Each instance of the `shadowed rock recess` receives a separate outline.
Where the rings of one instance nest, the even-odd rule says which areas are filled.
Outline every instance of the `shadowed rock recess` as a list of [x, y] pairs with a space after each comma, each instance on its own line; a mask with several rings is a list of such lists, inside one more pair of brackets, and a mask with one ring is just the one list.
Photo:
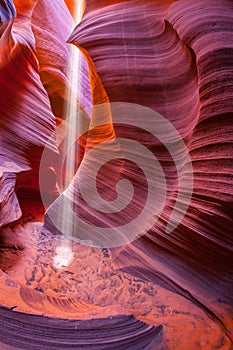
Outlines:
[[232, 262], [233, 156], [233, 2], [229, 0], [124, 0], [66, 0], [0, 0], [0, 302], [0, 349], [36, 349], [198, 350], [233, 350], [233, 266]]

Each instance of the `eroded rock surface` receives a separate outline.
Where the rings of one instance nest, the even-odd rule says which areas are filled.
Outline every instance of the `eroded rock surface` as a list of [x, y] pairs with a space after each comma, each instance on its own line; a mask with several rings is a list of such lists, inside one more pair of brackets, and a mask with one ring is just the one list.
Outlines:
[[[232, 349], [233, 300], [232, 261], [232, 181], [233, 45], [233, 6], [231, 0], [163, 1], [88, 1], [81, 23], [74, 29], [74, 21], [63, 1], [48, 3], [44, 1], [15, 1], [16, 12], [12, 1], [5, 0], [0, 3], [0, 142], [0, 221], [1, 227], [0, 242], [0, 316], [5, 326], [0, 335], [0, 341], [26, 349], [34, 333], [37, 340], [35, 349], [57, 349], [58, 341], [51, 341], [58, 333], [65, 349], [76, 347], [91, 349], [168, 349], [175, 350]], [[65, 138], [73, 137], [71, 131], [64, 137], [60, 124], [67, 116], [67, 106], [72, 88], [71, 65], [79, 68], [79, 92], [72, 102], [79, 110], [84, 107], [86, 111], [83, 115], [85, 137], [75, 140], [82, 151], [75, 159], [75, 172], [72, 182], [60, 196], [55, 186], [57, 166], [65, 144]], [[156, 218], [149, 227], [144, 215], [127, 234], [124, 246], [110, 236], [104, 243], [95, 237], [103, 232], [119, 233], [119, 241], [124, 232], [123, 226], [137, 219], [145, 206]], [[48, 181], [47, 191], [51, 196], [43, 227], [43, 210], [39, 190], [39, 169]], [[149, 178], [153, 175], [154, 195], [163, 204], [160, 213], [155, 205], [148, 205]], [[156, 158], [163, 169], [163, 177], [158, 166], [153, 174], [151, 157]], [[49, 156], [45, 163], [39, 164], [45, 147]], [[74, 224], [73, 215], [77, 216], [86, 225]], [[67, 201], [72, 208], [72, 215], [63, 208]], [[125, 149], [119, 138], [130, 140]], [[126, 187], [121, 179], [126, 179], [134, 186]], [[72, 12], [75, 3], [67, 1]], [[79, 49], [79, 60], [72, 52]], [[25, 337], [20, 336], [27, 323]], [[57, 130], [57, 140], [50, 136]], [[140, 143], [145, 151], [135, 146]], [[98, 104], [104, 104], [104, 108], [98, 109]], [[67, 177], [66, 169], [61, 177]], [[168, 223], [173, 230], [167, 231]], [[124, 206], [130, 196], [131, 202]], [[101, 206], [110, 203], [110, 207]]]

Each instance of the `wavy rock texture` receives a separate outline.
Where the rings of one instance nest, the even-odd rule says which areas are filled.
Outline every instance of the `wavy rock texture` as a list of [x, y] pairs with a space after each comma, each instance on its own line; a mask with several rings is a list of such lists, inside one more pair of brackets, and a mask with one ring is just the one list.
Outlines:
[[[232, 57], [232, 3], [228, 1], [213, 2], [199, 1], [192, 4], [182, 1], [174, 2], [167, 11], [156, 3], [146, 2], [142, 3], [129, 1], [109, 6], [103, 4], [91, 7], [70, 37], [70, 41], [77, 44], [86, 54], [90, 63], [90, 68], [94, 66], [110, 102], [129, 102], [149, 107], [160, 113], [175, 126], [185, 141], [189, 151], [193, 165], [194, 185], [191, 204], [184, 218], [175, 230], [169, 235], [165, 233], [166, 224], [171, 216], [171, 209], [177, 199], [177, 185], [171, 175], [176, 171], [168, 155], [159, 148], [158, 142], [145, 133], [153, 123], [152, 119], [144, 119], [144, 130], [137, 130], [115, 127], [116, 136], [134, 139], [148, 146], [163, 163], [163, 168], [168, 177], [168, 192], [163, 211], [154, 227], [148, 231], [145, 236], [128, 247], [115, 250], [116, 262], [122, 266], [123, 270], [152, 282], [158, 282], [180, 293], [207, 310], [208, 314], [230, 330], [229, 309], [225, 308], [225, 316], [217, 300], [232, 303], [232, 269], [231, 265], [232, 247], [232, 175], [232, 63], [230, 57]], [[83, 200], [79, 190], [82, 168], [101, 163], [102, 153], [94, 157], [86, 153], [83, 163], [69, 189], [49, 209], [48, 216], [57, 212], [67, 198], [75, 203], [75, 207], [85, 221], [94, 225], [108, 227], [124, 223], [125, 218], [133, 220], [138, 203], [143, 204], [143, 191], [139, 192], [134, 204], [134, 212], [128, 211], [120, 217], [103, 215], [96, 211]], [[107, 180], [99, 178], [98, 189], [106, 198], [115, 199], [111, 191], [118, 180], [117, 176], [110, 177], [111, 171], [106, 167]], [[94, 238], [77, 226], [74, 235], [82, 240]], [[137, 179], [132, 180], [134, 184], [139, 183], [139, 188], [143, 188], [138, 172]], [[115, 145], [111, 152], [120, 158], [120, 152]], [[139, 171], [128, 167], [129, 177]], [[92, 180], [92, 174], [84, 170], [90, 184]], [[89, 132], [90, 145], [95, 136]], [[95, 125], [96, 114], [92, 116], [92, 125]], [[94, 95], [96, 89], [93, 81], [91, 86]], [[187, 198], [187, 187], [183, 187], [183, 192]], [[98, 207], [98, 199], [91, 203]], [[173, 215], [172, 219], [176, 223], [177, 217]], [[133, 117], [126, 122], [132, 123]], [[128, 262], [133, 255], [132, 263]], [[121, 173], [125, 172], [119, 167]]]
[[[53, 112], [56, 117], [65, 118], [67, 113], [67, 104], [70, 103], [69, 98], [70, 92], [73, 88], [72, 83], [72, 75], [74, 75], [73, 66], [71, 65], [74, 48], [67, 44], [68, 37], [75, 26], [75, 23], [65, 5], [63, 1], [57, 1], [52, 3], [42, 0], [38, 0], [32, 14], [32, 27], [36, 42], [36, 47], [40, 68], [40, 74], [42, 82], [48, 93], [50, 99]], [[75, 84], [79, 86], [77, 94], [76, 103], [86, 109], [89, 113], [91, 109], [91, 96], [86, 62], [81, 53], [76, 50], [80, 61], [79, 66], [81, 75]]]
[[[69, 77], [69, 59], [80, 69], [80, 61], [86, 59], [80, 74], [81, 96], [77, 96], [77, 104], [92, 112], [90, 126], [86, 122], [81, 128], [87, 139], [78, 141], [86, 151], [70, 186], [50, 205], [45, 217], [45, 228], [34, 222], [25, 224], [30, 216], [26, 215], [16, 225], [2, 228], [0, 266], [3, 271], [0, 281], [0, 303], [8, 308], [0, 310], [0, 317], [10, 332], [0, 334], [0, 340], [26, 349], [36, 321], [38, 328], [36, 349], [58, 348], [52, 340], [62, 327], [65, 350], [74, 346], [82, 348], [119, 349], [164, 349], [180, 350], [217, 349], [231, 350], [233, 344], [232, 251], [232, 122], [233, 104], [232, 94], [233, 6], [231, 0], [163, 1], [88, 1], [83, 19], [70, 36], [72, 20], [61, 0], [51, 5], [42, 0], [37, 2], [16, 2], [18, 20], [11, 20], [15, 15], [11, 2], [5, 1], [1, 9], [0, 65], [0, 80], [3, 91], [0, 96], [1, 128], [1, 219], [4, 225], [17, 219], [21, 214], [13, 186], [37, 188], [38, 166], [42, 151], [55, 127], [50, 105], [58, 117], [65, 117], [64, 110], [72, 84]], [[65, 42], [70, 34], [69, 41], [79, 47], [83, 55], [81, 60], [75, 59]], [[15, 336], [25, 321], [28, 325], [25, 337]], [[29, 184], [28, 178], [16, 175], [30, 169], [34, 175]], [[106, 327], [110, 322], [109, 317], [113, 317], [109, 341], [106, 345]], [[18, 312], [47, 315], [51, 318], [28, 316], [14, 312], [15, 307]], [[75, 323], [82, 335], [82, 339], [73, 338]], [[153, 173], [152, 158], [156, 158], [163, 169], [163, 176], [157, 163]], [[41, 340], [44, 325], [49, 326], [48, 337]], [[57, 127], [58, 138], [64, 143], [62, 130]], [[53, 141], [48, 148], [49, 157], [55, 150]], [[37, 54], [30, 24], [30, 15], [37, 46]], [[46, 173], [52, 155], [42, 169]], [[58, 266], [64, 257], [68, 266]], [[7, 292], [14, 289], [15, 301]], [[65, 233], [67, 237], [55, 236], [56, 232]], [[98, 335], [98, 345], [90, 337]], [[121, 142], [120, 137], [131, 141], [126, 144]], [[139, 216], [145, 207], [145, 216]], [[37, 216], [30, 208], [33, 219]], [[48, 48], [50, 37], [54, 41]], [[17, 330], [12, 328], [17, 320]], [[168, 223], [173, 230], [167, 231]], [[72, 1], [67, 1], [72, 10]], [[105, 102], [101, 110], [98, 105]], [[113, 312], [108, 308], [114, 304]], [[137, 148], [136, 143], [145, 148]]]
[[[27, 189], [38, 191], [39, 185], [39, 165], [44, 146], [49, 142], [53, 143], [50, 148], [51, 154], [56, 153], [56, 147], [53, 140], [49, 140], [51, 134], [55, 129], [55, 120], [52, 109], [56, 116], [65, 118], [69, 107], [67, 101], [71, 88], [71, 74], [70, 59], [73, 55], [67, 46], [66, 41], [74, 23], [65, 5], [61, 2], [49, 7], [42, 1], [15, 1], [17, 12], [17, 18], [13, 21], [9, 19], [16, 17], [16, 12], [12, 2], [8, 1], [1, 4], [1, 30], [5, 32], [1, 36], [1, 67], [0, 78], [3, 91], [0, 98], [1, 107], [1, 174], [2, 178], [1, 197], [2, 208], [1, 213], [1, 226], [14, 221], [22, 215], [17, 198], [14, 192], [15, 187], [18, 192], [18, 198], [30, 195]], [[87, 70], [83, 57], [79, 54], [82, 66], [83, 75], [82, 80], [82, 93], [79, 102], [90, 112], [91, 102]], [[55, 178], [52, 170], [48, 168], [50, 164], [46, 164], [42, 172], [51, 179], [45, 191], [55, 193]], [[47, 31], [43, 29], [42, 18], [44, 13], [51, 18], [47, 23]], [[65, 22], [61, 23], [61, 16], [56, 15], [56, 20], [60, 22], [55, 25], [55, 13], [65, 15]], [[53, 37], [53, 45], [49, 45]], [[55, 30], [59, 25], [60, 31]], [[56, 13], [58, 5], [60, 10]], [[31, 28], [31, 15], [33, 30]], [[47, 91], [50, 98], [48, 100]], [[83, 119], [88, 119], [87, 115]], [[35, 192], [35, 197], [39, 196]]]
[[[111, 317], [119, 315], [128, 317], [132, 315], [143, 322], [154, 326], [155, 335], [158, 326], [163, 324], [163, 332], [154, 338], [155, 343], [151, 350], [162, 349], [212, 348], [210, 340], [214, 347], [226, 349], [230, 348], [229, 341], [223, 331], [220, 324], [210, 318], [202, 308], [178, 293], [171, 292], [168, 287], [163, 288], [160, 283], [156, 284], [144, 281], [145, 277], [141, 278], [135, 278], [131, 275], [117, 269], [109, 251], [91, 247], [86, 247], [75, 242], [72, 243], [73, 259], [67, 268], [56, 268], [58, 253], [57, 249], [66, 246], [69, 242], [44, 229], [42, 223], [34, 222], [28, 222], [28, 218], [24, 218], [13, 228], [6, 228], [1, 232], [0, 263], [2, 271], [0, 277], [0, 303], [12, 311], [6, 321], [11, 330], [7, 338], [2, 334], [1, 339], [8, 344], [17, 344], [17, 328], [12, 329], [15, 311], [17, 318], [18, 313], [44, 315], [44, 322], [50, 322], [47, 317], [55, 319], [59, 317], [54, 323], [54, 328], [63, 325], [65, 320], [84, 320], [103, 319], [104, 324], [108, 327]], [[33, 337], [36, 318], [28, 317], [28, 333]], [[51, 344], [52, 338], [44, 339], [45, 347], [53, 348]], [[121, 349], [117, 334], [114, 341], [114, 346]], [[137, 338], [137, 344], [133, 343], [140, 348], [142, 339]], [[23, 348], [27, 348], [28, 336], [25, 340]], [[69, 349], [69, 339], [63, 341]], [[131, 335], [131, 328], [129, 326], [128, 330]], [[4, 309], [0, 314], [4, 316]], [[130, 348], [130, 339], [127, 343]]]
[[[43, 148], [48, 142], [49, 138], [55, 127], [55, 119], [51, 111], [49, 100], [40, 80], [38, 68], [38, 63], [35, 51], [34, 37], [30, 27], [30, 22], [26, 21], [10, 21], [4, 22], [5, 30], [0, 39], [1, 51], [0, 74], [1, 94], [0, 98], [1, 120], [0, 124], [1, 150], [1, 170], [3, 185], [1, 188], [1, 202], [3, 209], [3, 219], [1, 225], [11, 222], [20, 217], [20, 213], [16, 196], [13, 194], [16, 178], [16, 174], [32, 169], [28, 176], [23, 176], [21, 180], [19, 175], [17, 187], [30, 187], [38, 190], [38, 172], [40, 159]], [[52, 153], [56, 151], [55, 142], [51, 143], [49, 147]], [[12, 5], [7, 1], [10, 10], [12, 10]], [[8, 201], [12, 203], [12, 210], [10, 209]], [[13, 16], [11, 11], [9, 14], [9, 19]], [[10, 215], [5, 215], [8, 211]]]
[[[153, 341], [153, 346], [156, 346], [155, 339], [161, 331], [162, 327], [155, 327], [149, 326], [135, 319], [131, 316], [116, 316], [109, 319], [96, 319], [88, 321], [66, 320], [60, 320], [59, 323], [53, 319], [45, 319], [40, 316], [31, 316], [18, 313], [13, 313], [6, 309], [1, 309], [1, 322], [2, 326], [6, 326], [8, 330], [1, 328], [3, 330], [0, 335], [2, 339], [9, 343], [9, 338], [13, 332], [17, 338], [17, 341], [12, 341], [13, 345], [25, 348], [27, 345], [34, 349], [55, 349], [59, 348], [66, 349], [78, 349], [85, 348], [99, 350], [113, 349], [116, 346], [122, 350], [131, 349], [135, 350], [146, 349], [152, 349], [151, 344]], [[34, 324], [34, 329], [33, 346], [31, 336], [31, 327], [24, 326], [28, 324]], [[46, 336], [42, 337], [40, 336], [46, 331]], [[15, 325], [17, 325], [17, 332], [15, 332]], [[51, 343], [51, 338], [54, 341]]]

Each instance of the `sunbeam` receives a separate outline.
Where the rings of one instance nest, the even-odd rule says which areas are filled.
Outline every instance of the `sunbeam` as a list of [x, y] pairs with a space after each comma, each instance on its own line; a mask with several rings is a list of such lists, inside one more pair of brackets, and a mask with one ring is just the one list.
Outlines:
[[[65, 161], [63, 166], [65, 166], [64, 177], [62, 180], [64, 188], [67, 188], [75, 174], [75, 160], [77, 157], [78, 147], [76, 147], [76, 138], [79, 121], [78, 120], [79, 104], [77, 100], [79, 96], [79, 91], [81, 84], [80, 78], [81, 62], [81, 54], [77, 47], [70, 45], [70, 62], [68, 74], [70, 85], [67, 89], [66, 93], [65, 118], [68, 128], [68, 134], [65, 140], [64, 152], [66, 152], [63, 158]], [[73, 229], [73, 211], [71, 207], [69, 217], [64, 220], [65, 215], [66, 201], [57, 214], [61, 219], [60, 226], [65, 234], [62, 245], [57, 247], [56, 254], [54, 258], [54, 267], [59, 268], [69, 266], [73, 259], [72, 246], [71, 240], [69, 238], [74, 235]], [[85, 0], [78, 0], [75, 4], [74, 12], [75, 24], [77, 25], [81, 21], [85, 6]]]

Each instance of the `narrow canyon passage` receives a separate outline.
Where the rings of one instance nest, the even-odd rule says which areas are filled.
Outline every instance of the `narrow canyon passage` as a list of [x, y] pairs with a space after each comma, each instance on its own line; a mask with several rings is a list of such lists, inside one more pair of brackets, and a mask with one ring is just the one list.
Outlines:
[[232, 255], [233, 85], [233, 4], [231, 0], [162, 1], [158, 0], [91, 0], [87, 1], [1, 0], [0, 5], [0, 299], [0, 349], [23, 349], [176, 350], [231, 350], [233, 346], [233, 272]]

